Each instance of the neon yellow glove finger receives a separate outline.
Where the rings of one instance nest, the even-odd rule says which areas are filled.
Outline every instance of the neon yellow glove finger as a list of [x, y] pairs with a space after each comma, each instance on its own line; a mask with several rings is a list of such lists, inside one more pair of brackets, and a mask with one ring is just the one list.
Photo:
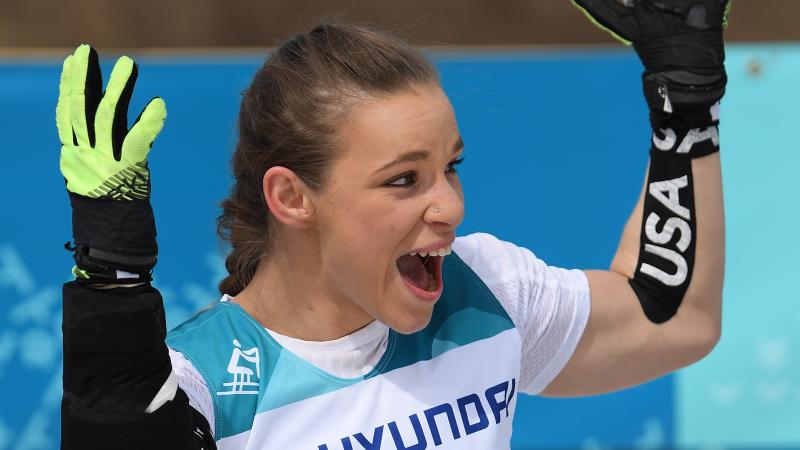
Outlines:
[[[117, 61], [112, 71], [106, 90], [98, 107], [95, 120], [96, 142], [96, 147], [119, 150], [122, 146], [122, 141], [127, 131], [127, 110], [136, 79], [137, 70], [132, 59], [126, 56], [122, 56]], [[121, 158], [116, 150], [113, 155], [117, 161]]]
[[60, 81], [59, 96], [56, 108], [56, 123], [60, 141], [62, 145], [73, 144], [72, 126], [69, 112], [70, 108], [70, 95], [71, 89], [70, 84], [71, 66], [73, 55], [69, 55], [64, 61]]
[[94, 147], [94, 130], [90, 125], [94, 118], [98, 103], [102, 94], [102, 78], [96, 51], [87, 44], [82, 44], [74, 53], [71, 65], [70, 86], [70, 116], [74, 132], [79, 146], [85, 148]]
[[150, 101], [143, 111], [141, 116], [128, 133], [122, 145], [122, 152], [123, 158], [131, 158], [131, 161], [141, 161], [145, 160], [149, 152], [153, 142], [163, 127], [167, 113], [165, 102], [161, 98], [157, 97]]

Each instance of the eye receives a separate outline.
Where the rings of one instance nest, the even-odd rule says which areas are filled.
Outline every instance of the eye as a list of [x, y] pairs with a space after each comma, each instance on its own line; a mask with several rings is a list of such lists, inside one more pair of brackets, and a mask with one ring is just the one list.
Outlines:
[[455, 159], [448, 164], [447, 168], [447, 172], [450, 173], [458, 173], [457, 166], [461, 164], [465, 158], [461, 157], [463, 158], [459, 158]]
[[412, 185], [416, 183], [417, 179], [417, 174], [414, 172], [410, 172], [403, 174], [396, 177], [387, 182], [385, 186], [396, 187], [407, 187]]

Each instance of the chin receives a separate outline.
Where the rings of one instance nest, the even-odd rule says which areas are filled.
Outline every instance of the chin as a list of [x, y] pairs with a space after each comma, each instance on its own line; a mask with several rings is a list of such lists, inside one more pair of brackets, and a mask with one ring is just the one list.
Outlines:
[[401, 318], [395, 318], [384, 323], [395, 331], [401, 334], [413, 334], [425, 328], [430, 322], [432, 315], [432, 310], [425, 313], [409, 314]]

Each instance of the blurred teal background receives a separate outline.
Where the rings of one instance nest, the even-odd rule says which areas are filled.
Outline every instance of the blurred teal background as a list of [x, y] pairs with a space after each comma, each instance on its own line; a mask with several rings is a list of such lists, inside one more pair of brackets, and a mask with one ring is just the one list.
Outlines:
[[[635, 389], [588, 399], [519, 398], [513, 444], [515, 449], [699, 448], [703, 449], [800, 448], [800, 295], [795, 287], [800, 246], [797, 168], [800, 164], [800, 147], [795, 136], [800, 126], [800, 45], [735, 45], [728, 46], [729, 88], [722, 107], [722, 140], [728, 239], [723, 338], [711, 356], [692, 367]], [[640, 65], [632, 51], [595, 48], [588, 50], [462, 51], [456, 49], [430, 54], [442, 72], [443, 84], [455, 107], [467, 150], [461, 171], [468, 213], [459, 234], [484, 231], [529, 248], [548, 263], [565, 267], [604, 268], [609, 264], [624, 223], [640, 192], [649, 145], [647, 113], [640, 91]], [[60, 390], [60, 284], [67, 280], [72, 262], [63, 245], [70, 237], [70, 211], [58, 165], [59, 144], [53, 121], [60, 61], [0, 58], [0, 134], [5, 140], [1, 188], [5, 194], [0, 228], [0, 450], [58, 449]], [[140, 57], [140, 76], [130, 114], [134, 118], [147, 100], [156, 95], [166, 98], [170, 117], [150, 156], [161, 253], [155, 282], [165, 296], [170, 327], [217, 298], [216, 283], [223, 276], [222, 249], [214, 234], [214, 218], [230, 184], [228, 159], [236, 138], [234, 132], [239, 96], [265, 54], [186, 56]], [[114, 60], [101, 51], [106, 76]]]
[[723, 118], [724, 154], [723, 162], [728, 243], [727, 247], [723, 339], [709, 358], [677, 375], [675, 396], [677, 443], [701, 445], [717, 444], [747, 448], [785, 447], [800, 448], [800, 296], [797, 289], [800, 243], [800, 210], [798, 178], [800, 163], [800, 144], [797, 137], [800, 125], [798, 82], [800, 78], [800, 46], [776, 45], [764, 47], [743, 45], [731, 48], [727, 62], [731, 79], [729, 93], [725, 98]]

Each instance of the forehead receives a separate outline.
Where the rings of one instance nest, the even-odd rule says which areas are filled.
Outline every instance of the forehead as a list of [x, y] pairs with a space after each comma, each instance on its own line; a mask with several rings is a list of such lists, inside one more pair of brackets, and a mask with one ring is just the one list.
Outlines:
[[362, 169], [379, 167], [403, 152], [418, 150], [426, 150], [432, 153], [446, 151], [449, 159], [453, 145], [459, 138], [455, 115], [449, 99], [438, 85], [406, 90], [378, 98], [367, 100], [355, 106], [348, 116], [339, 135], [341, 146], [340, 160], [359, 159]]

